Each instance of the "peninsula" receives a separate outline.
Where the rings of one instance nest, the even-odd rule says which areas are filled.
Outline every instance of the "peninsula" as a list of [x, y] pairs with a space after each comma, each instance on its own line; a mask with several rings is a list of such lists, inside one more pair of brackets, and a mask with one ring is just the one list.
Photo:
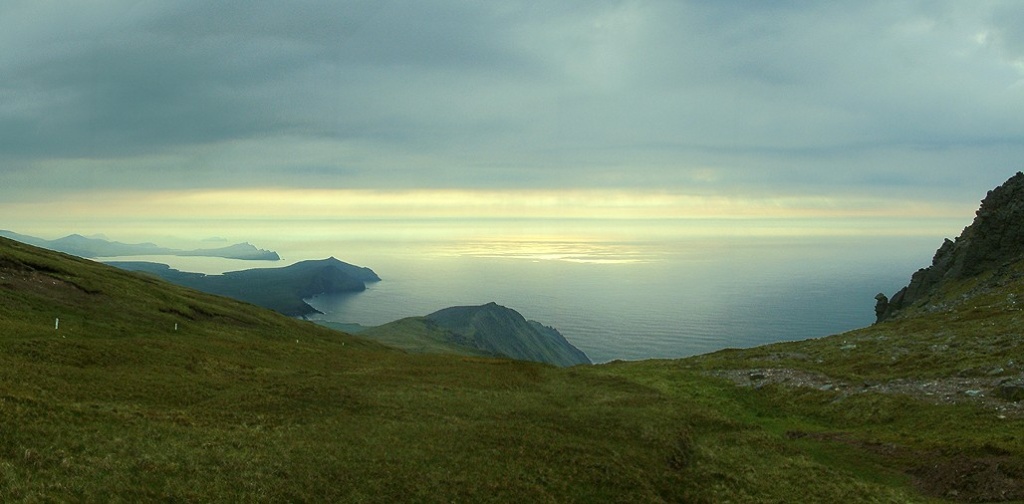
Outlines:
[[303, 316], [320, 312], [306, 303], [304, 299], [321, 294], [331, 294], [364, 291], [367, 283], [381, 280], [370, 268], [356, 266], [331, 257], [326, 259], [302, 261], [283, 268], [259, 268], [228, 272], [221, 275], [211, 275], [180, 271], [165, 264], [139, 261], [108, 262], [107, 264], [126, 270], [148, 273], [176, 284], [212, 294], [220, 295], [251, 303], [290, 316]]
[[423, 317], [409, 317], [362, 331], [360, 336], [415, 353], [448, 353], [504, 357], [513, 359], [546, 363], [564, 367], [592, 363], [586, 354], [570, 343], [555, 329], [532, 320], [528, 320], [515, 310], [491, 302], [481, 306], [462, 306], [446, 308]]

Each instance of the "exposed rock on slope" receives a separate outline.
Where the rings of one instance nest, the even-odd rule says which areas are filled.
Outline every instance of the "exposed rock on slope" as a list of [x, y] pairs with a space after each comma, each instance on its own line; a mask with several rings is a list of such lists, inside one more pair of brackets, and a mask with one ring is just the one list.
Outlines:
[[934, 255], [932, 265], [913, 274], [910, 284], [888, 299], [883, 296], [876, 298], [879, 302], [876, 312], [879, 321], [890, 318], [907, 307], [926, 305], [942, 286], [949, 282], [977, 276], [985, 272], [997, 270], [1003, 266], [1024, 258], [1024, 174], [1019, 172], [999, 187], [988, 192], [976, 214], [974, 221], [953, 241], [947, 239]]

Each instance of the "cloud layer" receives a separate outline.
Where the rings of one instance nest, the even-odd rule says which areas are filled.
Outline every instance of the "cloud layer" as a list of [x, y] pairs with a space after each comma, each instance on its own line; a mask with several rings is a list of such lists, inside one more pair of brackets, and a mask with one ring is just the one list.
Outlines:
[[698, 195], [845, 194], [901, 197], [910, 194], [971, 200], [1024, 165], [1024, 5], [1013, 1], [718, 2], [695, 0], [517, 2], [429, 1], [152, 2], [100, 0], [91, 2], [4, 1], [0, 13], [0, 198], [19, 199], [54, 191], [138, 189], [297, 188], [658, 189]]

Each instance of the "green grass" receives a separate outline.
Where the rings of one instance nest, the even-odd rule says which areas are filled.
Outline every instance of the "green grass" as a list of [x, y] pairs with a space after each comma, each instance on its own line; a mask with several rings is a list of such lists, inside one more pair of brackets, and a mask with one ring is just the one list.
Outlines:
[[463, 344], [457, 344], [450, 341], [451, 335], [443, 328], [422, 317], [410, 317], [391, 322], [383, 325], [366, 329], [360, 332], [360, 336], [386, 345], [413, 353], [439, 353], [484, 356], [485, 353], [471, 346], [470, 342]]
[[1024, 261], [1007, 273], [1011, 280], [983, 278], [950, 285], [933, 300], [941, 309], [919, 308], [900, 318], [843, 334], [814, 340], [773, 344], [749, 349], [724, 351], [698, 358], [704, 368], [786, 367], [824, 373], [833, 377], [853, 381], [875, 381], [902, 378], [931, 378], [953, 376], [1015, 376], [1024, 370], [1024, 284], [1014, 275], [1024, 275]]
[[[622, 363], [561, 369], [538, 364], [459, 355], [415, 355], [223, 298], [217, 298], [93, 263], [0, 241], [0, 502], [276, 501], [313, 502], [933, 502], [916, 487], [914, 471], [928, 455], [952, 460], [957, 455], [1022, 457], [1021, 419], [1004, 419], [970, 406], [936, 406], [897, 396], [866, 395], [838, 400], [836, 393], [774, 387], [742, 388], [704, 374], [710, 366], [746, 366], [779, 348], [731, 352], [689, 360]], [[855, 374], [857, 363], [822, 339], [783, 350], [837, 359], [839, 372]], [[812, 357], [791, 360], [794, 365], [821, 366]]]

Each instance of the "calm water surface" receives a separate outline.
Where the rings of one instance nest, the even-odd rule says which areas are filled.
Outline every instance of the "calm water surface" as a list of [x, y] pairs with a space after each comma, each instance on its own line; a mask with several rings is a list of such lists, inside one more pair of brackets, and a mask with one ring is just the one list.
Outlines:
[[392, 253], [367, 262], [384, 279], [363, 293], [314, 297], [309, 303], [324, 313], [320, 319], [374, 326], [407, 316], [424, 315], [448, 306], [479, 304], [494, 301], [559, 330], [597, 363], [617, 359], [673, 358], [708, 352], [729, 347], [747, 347], [772, 342], [820, 337], [872, 324], [875, 293], [891, 293], [907, 283], [912, 272], [929, 263], [935, 240], [875, 242], [847, 239], [809, 241], [760, 239], [686, 244], [629, 254], [619, 263], [615, 253], [556, 257], [559, 253], [528, 253], [412, 254]]
[[353, 243], [329, 240], [277, 248], [285, 262], [254, 262], [204, 258], [140, 257], [136, 259], [168, 263], [182, 270], [212, 273], [258, 267], [279, 267], [299, 260], [331, 256], [375, 270], [384, 281], [371, 284], [362, 293], [313, 297], [309, 302], [323, 313], [317, 319], [374, 326], [405, 317], [425, 315], [448, 306], [482, 304], [494, 301], [557, 329], [595, 361], [682, 357], [730, 347], [747, 347], [771, 342], [821, 337], [872, 324], [875, 293], [891, 293], [907, 283], [912, 272], [928, 264], [941, 239], [893, 237], [870, 240], [862, 238], [726, 238], [674, 242], [667, 244], [525, 242], [441, 243]]

